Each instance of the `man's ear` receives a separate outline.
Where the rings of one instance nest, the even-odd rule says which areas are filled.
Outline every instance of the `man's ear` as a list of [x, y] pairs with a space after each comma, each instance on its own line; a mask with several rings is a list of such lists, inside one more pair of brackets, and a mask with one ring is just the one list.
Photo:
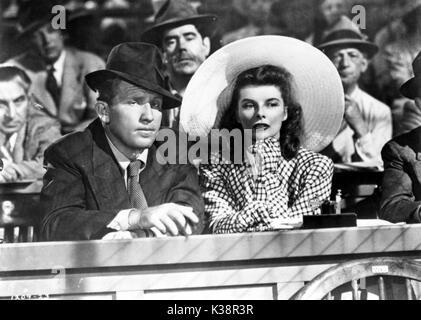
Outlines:
[[109, 112], [110, 114], [110, 109], [109, 104], [103, 101], [97, 101], [95, 105], [96, 113], [97, 111], [98, 116], [103, 124], [108, 124], [110, 121], [110, 117]]
[[362, 64], [362, 73], [364, 73], [368, 68], [369, 62], [368, 58], [364, 55], [362, 59], [361, 66]]
[[210, 38], [208, 37], [204, 37], [203, 40], [203, 44], [206, 51], [205, 52], [206, 57], [208, 57], [208, 56], [210, 52], [211, 43], [210, 42]]
[[165, 66], [168, 64], [168, 55], [166, 51], [162, 51], [162, 61]]

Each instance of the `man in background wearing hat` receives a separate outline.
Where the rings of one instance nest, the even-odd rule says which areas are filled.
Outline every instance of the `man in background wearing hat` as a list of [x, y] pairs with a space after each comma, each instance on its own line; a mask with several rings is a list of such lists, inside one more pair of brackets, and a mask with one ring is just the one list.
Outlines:
[[373, 58], [374, 80], [378, 89], [380, 99], [390, 106], [392, 111], [394, 136], [402, 134], [408, 130], [408, 125], [411, 126], [404, 114], [406, 105], [410, 100], [400, 94], [399, 89], [403, 83], [413, 76], [412, 63], [418, 53], [421, 49], [421, 0], [388, 0], [390, 12], [393, 13], [389, 19], [390, 22], [377, 33], [374, 40], [380, 49], [378, 54]]
[[332, 158], [335, 163], [365, 162], [367, 166], [382, 166], [381, 153], [381, 148], [392, 136], [392, 122], [390, 108], [359, 88], [358, 83], [361, 76], [367, 69], [370, 59], [377, 51], [377, 46], [366, 40], [360, 30], [349, 21], [348, 26], [343, 26], [327, 35], [319, 48], [323, 50], [335, 65], [341, 78], [345, 94], [345, 110], [343, 122], [340, 131], [333, 141], [322, 153]]
[[[141, 37], [142, 41], [154, 44], [162, 50], [166, 67], [174, 93], [183, 96], [188, 83], [193, 75], [210, 53], [211, 46], [210, 37], [215, 26], [216, 17], [212, 15], [200, 14], [185, 0], [167, 0], [158, 11], [155, 18], [155, 25], [144, 32]], [[179, 108], [175, 108], [163, 114], [163, 121], [162, 125], [177, 129], [179, 125]]]
[[43, 237], [48, 240], [76, 240], [126, 238], [151, 235], [150, 230], [156, 235], [167, 234], [171, 235], [199, 233], [200, 229], [193, 230], [204, 210], [204, 205], [200, 193], [196, 169], [191, 165], [163, 164], [159, 161], [160, 153], [154, 144], [161, 122], [161, 110], [180, 106], [180, 100], [167, 90], [165, 80], [162, 74], [162, 58], [156, 46], [143, 43], [123, 43], [113, 48], [108, 58], [106, 68], [86, 75], [86, 80], [90, 88], [100, 93], [95, 107], [98, 117], [82, 132], [77, 132], [68, 135], [46, 150], [45, 159], [47, 170], [41, 195], [41, 203], [45, 213], [42, 228]]
[[0, 171], [0, 183], [11, 182], [26, 179], [41, 179], [45, 172], [43, 165], [43, 158], [45, 149], [53, 142], [61, 137], [59, 125], [58, 121], [50, 118], [40, 111], [31, 98], [30, 91], [31, 81], [24, 71], [14, 66], [0, 65], [0, 157], [3, 167]]
[[[382, 151], [382, 157], [384, 161], [385, 171], [382, 186], [382, 193], [380, 218], [396, 223], [398, 222], [417, 223], [421, 223], [421, 126], [411, 131], [396, 137], [385, 145]], [[410, 99], [414, 100], [417, 107], [421, 110], [421, 54], [418, 54], [413, 64], [415, 76], [401, 86], [401, 94]]]
[[[103, 60], [96, 55], [73, 48], [65, 46], [65, 36], [62, 30], [53, 28], [52, 20], [55, 15], [51, 13], [53, 2], [46, 0], [40, 1], [28, 1], [22, 4], [20, 15], [20, 25], [22, 29], [20, 36], [21, 41], [27, 37], [31, 37], [33, 49], [7, 61], [25, 70], [32, 81], [32, 92], [35, 98], [44, 108], [45, 113], [51, 117], [59, 120], [62, 132], [66, 133], [76, 130], [85, 128], [95, 116], [94, 108], [96, 96], [87, 86], [84, 82], [84, 76], [88, 73], [103, 68], [104, 64]], [[77, 17], [69, 13], [66, 17], [66, 23]]]

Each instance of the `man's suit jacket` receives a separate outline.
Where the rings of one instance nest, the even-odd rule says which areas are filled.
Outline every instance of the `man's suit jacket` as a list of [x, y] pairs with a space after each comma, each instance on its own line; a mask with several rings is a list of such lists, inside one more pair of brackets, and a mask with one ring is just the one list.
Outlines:
[[393, 139], [385, 145], [382, 151], [382, 155], [385, 171], [382, 186], [382, 194], [380, 214], [380, 218], [393, 222], [405, 222], [410, 223], [417, 222], [421, 222], [420, 210], [421, 202], [421, 127], [419, 127], [403, 135], [397, 137]]
[[51, 94], [46, 90], [47, 68], [42, 58], [34, 52], [28, 52], [14, 58], [6, 62], [17, 66], [25, 70], [32, 81], [31, 91], [37, 102], [44, 107], [44, 111], [51, 117], [58, 118], [65, 133], [78, 129], [84, 129], [96, 115], [94, 106], [96, 101], [97, 94], [89, 89], [85, 81], [84, 76], [88, 73], [104, 68], [105, 64], [101, 58], [93, 54], [75, 49], [76, 48], [65, 47], [66, 54], [64, 63], [60, 102], [59, 106], [56, 106]]
[[[64, 137], [56, 143], [49, 147], [45, 153], [45, 160], [47, 167], [47, 172], [44, 177], [44, 184], [41, 194], [41, 202], [45, 215], [42, 225], [42, 235], [47, 240], [78, 240], [99, 239], [109, 232], [114, 231], [106, 228], [120, 210], [130, 208], [129, 199], [125, 184], [124, 178], [119, 165], [112, 153], [100, 121], [96, 119], [82, 132], [75, 132]], [[199, 218], [203, 222], [204, 205], [199, 186], [197, 172], [194, 166], [187, 164], [160, 165], [156, 159], [157, 146], [152, 146], [149, 150], [147, 163], [145, 168], [140, 174], [140, 182], [149, 207], [171, 202], [192, 207]], [[202, 225], [193, 230], [196, 234], [201, 233]]]
[[[10, 155], [13, 158], [13, 162], [18, 166], [23, 175], [21, 179], [41, 179], [45, 173], [45, 170], [43, 166], [44, 151], [55, 141], [61, 137], [60, 130], [60, 126], [57, 120], [51, 118], [40, 112], [31, 104], [29, 107], [28, 119], [25, 125], [18, 133], [13, 151]], [[4, 146], [7, 144], [6, 137], [3, 133], [0, 132], [0, 145]], [[0, 158], [8, 158], [6, 157], [0, 149]]]

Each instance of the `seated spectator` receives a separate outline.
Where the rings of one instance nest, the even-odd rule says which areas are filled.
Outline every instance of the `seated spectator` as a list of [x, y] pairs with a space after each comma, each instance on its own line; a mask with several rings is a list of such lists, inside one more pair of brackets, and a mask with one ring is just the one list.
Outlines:
[[358, 83], [361, 76], [367, 69], [369, 61], [377, 51], [377, 45], [366, 40], [363, 34], [348, 21], [337, 30], [332, 31], [323, 41], [319, 48], [324, 51], [334, 64], [340, 75], [345, 95], [345, 113], [341, 128], [338, 134], [332, 142], [322, 153], [328, 156], [336, 163], [366, 162], [367, 167], [377, 166], [382, 168], [381, 150], [384, 145], [392, 136], [392, 121], [389, 107], [360, 89]]
[[[20, 40], [30, 37], [32, 42], [32, 49], [12, 59], [7, 62], [22, 68], [28, 75], [32, 82], [31, 90], [37, 102], [42, 105], [46, 114], [53, 118], [59, 119], [62, 132], [66, 133], [85, 128], [95, 116], [95, 111], [94, 107], [96, 96], [87, 86], [84, 82], [84, 76], [88, 73], [103, 68], [104, 62], [96, 55], [73, 48], [65, 46], [65, 35], [61, 29], [55, 29], [51, 23], [55, 15], [50, 12], [54, 3], [48, 0], [28, 1], [21, 4], [20, 23], [22, 29], [20, 35]], [[68, 15], [67, 21], [72, 20], [72, 16]]]
[[75, 132], [66, 136], [48, 148], [45, 153], [47, 172], [44, 177], [44, 184], [41, 194], [41, 203], [45, 215], [42, 226], [43, 237], [47, 240], [81, 240], [144, 237], [153, 233], [157, 235], [167, 234], [172, 235], [201, 233], [198, 216], [203, 215], [203, 201], [200, 194], [196, 169], [192, 165], [174, 164], [163, 164], [158, 161], [159, 153], [154, 143], [161, 125], [162, 109], [178, 107], [181, 101], [169, 92], [162, 74], [162, 57], [155, 46], [147, 43], [122, 43], [113, 48], [108, 58], [106, 68], [86, 75], [86, 80], [91, 89], [100, 93], [95, 106], [98, 116], [83, 132]]
[[222, 148], [220, 153], [212, 152], [208, 163], [202, 162], [200, 169], [201, 184], [205, 201], [205, 211], [210, 223], [212, 233], [229, 233], [261, 231], [298, 227], [302, 224], [302, 215], [320, 214], [319, 205], [330, 196], [333, 164], [328, 158], [315, 152], [327, 145], [335, 135], [341, 122], [343, 110], [343, 97], [341, 84], [335, 69], [328, 59], [315, 48], [301, 41], [292, 38], [273, 36], [260, 36], [240, 40], [218, 50], [200, 67], [187, 88], [181, 111], [181, 123], [184, 130], [191, 136], [205, 137], [213, 127], [239, 133], [242, 141], [236, 140], [231, 145], [230, 154], [225, 154]]
[[287, 31], [286, 26], [282, 25], [279, 21], [282, 21], [282, 17], [273, 14], [273, 8], [279, 5], [275, 0], [234, 0], [233, 6], [237, 9], [244, 18], [246, 22], [241, 28], [228, 32], [222, 37], [221, 42], [223, 46], [234, 41], [249, 37], [261, 35], [284, 35]]
[[379, 46], [380, 50], [379, 54], [374, 57], [373, 64], [376, 85], [379, 92], [379, 97], [389, 105], [392, 111], [394, 136], [404, 133], [407, 129], [406, 123], [409, 119], [405, 117], [405, 104], [410, 100], [400, 94], [399, 89], [402, 84], [410, 78], [413, 77], [412, 62], [421, 49], [421, 0], [402, 0], [400, 4], [399, 12], [400, 10], [399, 18], [392, 21], [378, 32], [375, 37], [375, 42]]
[[316, 15], [315, 13], [313, 32], [304, 40], [307, 42], [317, 47], [327, 35], [333, 30], [337, 29], [337, 25], [342, 24], [346, 18], [345, 14], [348, 10], [348, 5], [347, 0], [316, 0]]
[[[385, 145], [382, 151], [385, 169], [382, 187], [382, 193], [380, 218], [395, 223], [399, 222], [416, 223], [421, 223], [421, 126], [411, 131], [400, 136], [396, 137]], [[413, 62], [413, 68], [415, 76], [402, 85], [401, 90], [402, 95], [410, 99], [414, 99], [418, 109], [421, 108], [421, 54], [419, 54]]]
[[0, 66], [0, 155], [3, 165], [3, 169], [0, 173], [0, 183], [11, 182], [24, 179], [41, 179], [45, 172], [43, 165], [43, 155], [46, 148], [54, 141], [60, 137], [59, 123], [55, 120], [45, 116], [34, 104], [29, 94], [31, 83], [30, 79], [23, 70], [13, 66]]

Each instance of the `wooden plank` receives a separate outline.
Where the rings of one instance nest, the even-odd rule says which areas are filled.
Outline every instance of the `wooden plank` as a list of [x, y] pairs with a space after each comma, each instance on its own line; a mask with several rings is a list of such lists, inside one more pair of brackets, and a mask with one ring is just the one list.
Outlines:
[[110, 271], [106, 272], [67, 274], [63, 277], [53, 274], [37, 275], [34, 271], [34, 275], [9, 277], [0, 278], [0, 297], [23, 294], [24, 293], [58, 295], [64, 295], [84, 293], [120, 292], [127, 291], [143, 291], [147, 292], [156, 291], [205, 289], [226, 288], [242, 288], [250, 286], [269, 286], [272, 293], [272, 286], [278, 285], [278, 299], [286, 299], [298, 290], [298, 285], [291, 287], [290, 282], [302, 284], [333, 265], [333, 264], [307, 265], [306, 266], [298, 265], [286, 266], [264, 265], [251, 268], [226, 269], [213, 267], [193, 269], [174, 266], [170, 269], [147, 271], [139, 267], [139, 271], [121, 272]]
[[158, 238], [127, 240], [64, 242], [27, 243], [17, 244], [1, 244], [0, 249], [0, 272], [26, 270], [38, 270], [51, 269], [57, 265], [66, 269], [107, 267], [149, 265], [167, 265], [185, 263], [222, 262], [243, 261], [263, 259], [280, 259], [306, 257], [327, 257], [333, 255], [353, 254], [388, 253], [421, 250], [421, 225], [394, 225], [390, 226], [342, 228], [286, 231], [224, 235], [206, 235], [186, 237]]

